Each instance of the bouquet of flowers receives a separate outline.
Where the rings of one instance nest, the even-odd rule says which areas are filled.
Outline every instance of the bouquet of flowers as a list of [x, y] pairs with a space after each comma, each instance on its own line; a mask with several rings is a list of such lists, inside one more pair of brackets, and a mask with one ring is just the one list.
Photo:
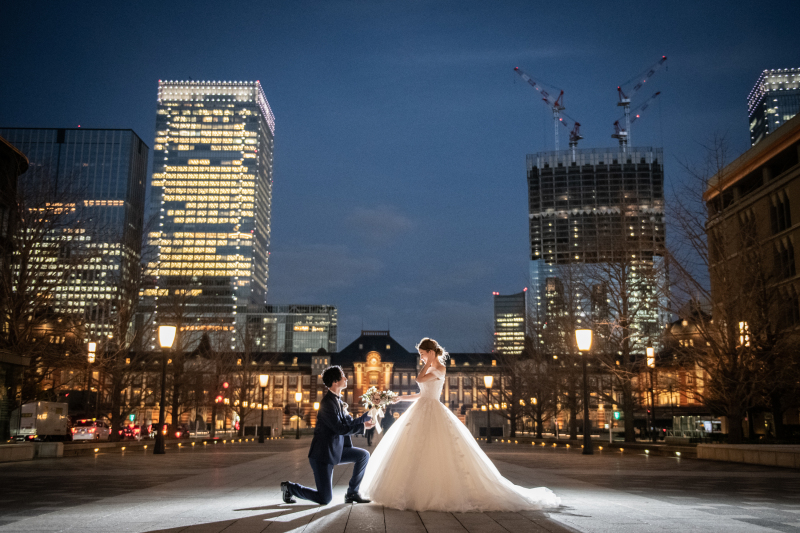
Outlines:
[[397, 394], [391, 391], [381, 391], [372, 385], [361, 397], [361, 399], [370, 416], [375, 423], [378, 433], [382, 433], [381, 420], [384, 416], [386, 406], [390, 404]]

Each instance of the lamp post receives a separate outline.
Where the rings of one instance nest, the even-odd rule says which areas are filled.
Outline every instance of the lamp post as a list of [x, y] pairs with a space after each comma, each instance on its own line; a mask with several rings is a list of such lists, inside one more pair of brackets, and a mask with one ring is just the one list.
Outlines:
[[261, 388], [261, 416], [259, 432], [259, 443], [265, 443], [264, 430], [264, 402], [265, 388], [267, 387], [268, 383], [269, 376], [264, 374], [259, 375], [259, 384]]
[[590, 351], [592, 342], [592, 330], [588, 329], [578, 329], [575, 332], [578, 349], [583, 353], [583, 390], [584, 426], [583, 430], [584, 436], [584, 443], [582, 453], [586, 455], [593, 454], [589, 424], [589, 397], [587, 371], [587, 353]]
[[313, 406], [315, 413], [315, 417], [314, 426], [316, 427], [317, 420], [319, 408], [320, 408], [320, 402], [314, 402]]
[[302, 399], [302, 393], [300, 392], [296, 392], [295, 394], [295, 398], [297, 405], [297, 422], [296, 439], [300, 439], [300, 430], [299, 426], [300, 418], [300, 411], [301, 407], [300, 403]]
[[158, 329], [159, 343], [162, 349], [162, 362], [161, 385], [159, 412], [159, 428], [156, 434], [156, 439], [154, 449], [154, 454], [165, 454], [165, 424], [166, 382], [167, 350], [172, 348], [177, 330], [176, 326], [160, 325]]
[[493, 382], [493, 376], [489, 375], [484, 376], [484, 382], [487, 392], [487, 444], [492, 443], [491, 436], [491, 390]]
[[647, 353], [646, 361], [650, 376], [650, 385], [649, 389], [650, 395], [651, 430], [651, 439], [655, 444], [657, 441], [657, 434], [655, 426], [655, 414], [654, 391], [654, 372], [655, 362], [654, 349], [651, 345], [646, 348], [646, 355]]
[[85, 416], [89, 417], [89, 406], [90, 396], [91, 374], [90, 370], [91, 364], [95, 363], [96, 357], [96, 352], [97, 342], [88, 342], [87, 359], [86, 381], [85, 392], [85, 406], [86, 414]]

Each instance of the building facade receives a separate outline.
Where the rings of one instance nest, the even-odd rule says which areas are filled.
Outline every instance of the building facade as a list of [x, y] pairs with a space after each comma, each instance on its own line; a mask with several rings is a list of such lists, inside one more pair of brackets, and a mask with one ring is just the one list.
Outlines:
[[[185, 373], [195, 375], [194, 369], [199, 369], [197, 391], [196, 398], [175, 423], [186, 424], [202, 419], [204, 428], [213, 423], [218, 429], [232, 428], [238, 422], [245, 426], [246, 434], [254, 434], [254, 427], [259, 424], [260, 410], [280, 410], [283, 430], [294, 430], [299, 422], [300, 430], [316, 425], [316, 408], [327, 390], [320, 375], [329, 365], [340, 365], [348, 378], [348, 385], [341, 395], [352, 413], [358, 414], [365, 411], [359, 397], [371, 386], [405, 395], [420, 392], [415, 378], [421, 366], [418, 354], [410, 352], [392, 338], [389, 331], [362, 331], [360, 336], [338, 353], [329, 353], [322, 349], [314, 353], [280, 353], [258, 352], [246, 357], [240, 352], [230, 353], [232, 363], [221, 378], [231, 386], [218, 390], [209, 384], [210, 367], [199, 353], [187, 354]], [[463, 422], [469, 410], [486, 408], [487, 394], [484, 385], [484, 375], [494, 376], [496, 389], [500, 387], [502, 371], [492, 354], [456, 353], [447, 362], [447, 374], [441, 401]], [[153, 354], [153, 363], [142, 378], [142, 383], [150, 392], [134, 412], [134, 419], [146, 424], [158, 420], [158, 352]], [[412, 404], [401, 402], [388, 408], [387, 416], [394, 420]], [[270, 376], [262, 398], [257, 378], [262, 374]], [[216, 408], [217, 418], [212, 421], [212, 405], [217, 394], [221, 400]], [[495, 389], [493, 401], [497, 402], [498, 393]], [[299, 392], [301, 400], [295, 400]]]
[[[800, 116], [794, 116], [728, 165], [710, 180], [704, 195], [708, 212], [706, 230], [709, 246], [709, 270], [714, 322], [735, 324], [738, 331], [737, 350], [757, 361], [755, 368], [768, 368], [775, 355], [795, 346], [800, 338], [800, 283], [795, 246], [800, 240], [798, 209], [800, 205]], [[777, 393], [767, 395], [754, 406], [748, 406], [750, 412], [766, 411], [780, 433], [782, 425], [800, 423], [800, 400], [795, 393], [788, 392], [779, 402]], [[797, 385], [791, 379], [789, 385], [784, 378], [790, 375], [782, 364], [770, 380], [777, 390], [786, 391]], [[751, 349], [750, 338], [759, 340]]]
[[[131, 130], [73, 128], [67, 129], [1, 128], [0, 133], [28, 157], [31, 168], [19, 179], [47, 183], [54, 198], [66, 199], [64, 208], [72, 210], [91, 223], [78, 231], [82, 234], [68, 236], [81, 247], [90, 251], [89, 261], [77, 267], [77, 272], [55, 290], [54, 313], [64, 315], [81, 315], [86, 327], [86, 341], [98, 340], [113, 334], [114, 303], [120, 286], [135, 282], [139, 275], [143, 239], [145, 190], [149, 147]], [[66, 239], [66, 235], [53, 235], [53, 239]], [[62, 254], [62, 259], [67, 262], [69, 254]]]
[[[8, 261], [13, 245], [10, 237], [14, 229], [17, 209], [16, 200], [18, 176], [26, 172], [29, 166], [27, 157], [4, 138], [0, 137], [0, 262]], [[16, 355], [0, 348], [0, 441], [6, 441], [10, 436], [10, 424], [11, 412], [19, 403], [24, 368], [30, 365], [29, 357]], [[9, 304], [5, 294], [0, 293], [3, 316], [5, 317]], [[1, 324], [2, 332], [8, 331], [8, 324]]]
[[637, 297], [650, 299], [646, 305], [640, 305], [633, 329], [643, 336], [655, 336], [665, 321], [659, 310], [664, 308], [658, 300], [664, 294], [655, 286], [664, 284], [663, 261], [665, 240], [663, 150], [655, 148], [631, 147], [624, 151], [620, 148], [592, 149], [536, 153], [527, 157], [529, 200], [530, 267], [531, 289], [529, 312], [540, 328], [559, 305], [559, 301], [574, 300], [572, 293], [567, 300], [563, 291], [583, 290], [581, 314], [584, 320], [604, 313], [605, 290], [592, 265], [628, 263], [635, 278], [637, 271], [661, 272], [661, 277], [647, 281]]
[[518, 355], [524, 350], [527, 331], [527, 288], [520, 293], [509, 295], [502, 295], [493, 292], [494, 306], [494, 351], [501, 354]]
[[780, 69], [764, 70], [760, 75], [755, 85], [748, 96], [748, 109], [751, 144], [752, 146], [764, 139], [782, 125], [800, 112], [800, 69], [794, 68], [792, 69]]
[[[314, 353], [321, 349], [330, 352], [337, 352], [338, 315], [336, 307], [328, 305], [267, 305], [260, 308], [250, 308], [246, 314], [240, 315], [240, 319], [247, 322], [248, 338], [256, 351], [303, 353]], [[245, 348], [240, 339], [237, 349], [241, 350]]]
[[[151, 195], [152, 209], [158, 218], [158, 227], [149, 234], [149, 243], [157, 248], [157, 258], [147, 265], [151, 275], [142, 295], [147, 301], [146, 309], [154, 312], [156, 321], [178, 322], [188, 344], [208, 331], [229, 334], [230, 349], [236, 348], [235, 324], [237, 315], [252, 305], [265, 305], [267, 291], [275, 119], [260, 82], [192, 81], [159, 81], [154, 169]], [[149, 348], [156, 348], [153, 334]]]

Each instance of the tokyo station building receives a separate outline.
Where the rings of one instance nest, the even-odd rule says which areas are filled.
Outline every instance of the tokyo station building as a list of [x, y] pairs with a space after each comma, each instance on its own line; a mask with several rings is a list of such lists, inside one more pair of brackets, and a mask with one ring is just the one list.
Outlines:
[[[358, 338], [337, 353], [330, 353], [320, 350], [316, 353], [257, 354], [263, 361], [257, 361], [260, 371], [270, 376], [265, 402], [267, 408], [284, 408], [284, 427], [294, 427], [296, 422], [294, 415], [296, 411], [295, 392], [301, 392], [303, 397], [301, 408], [304, 414], [300, 423], [301, 428], [315, 425], [314, 403], [319, 402], [327, 391], [320, 376], [326, 367], [333, 365], [341, 365], [348, 379], [348, 385], [342, 396], [352, 413], [364, 412], [359, 398], [371, 385], [383, 390], [391, 390], [401, 395], [409, 395], [419, 391], [415, 378], [422, 365], [417, 351], [409, 351], [392, 338], [388, 330], [370, 331], [362, 331]], [[499, 372], [494, 354], [462, 353], [451, 353], [447, 365], [448, 370], [441, 399], [463, 422], [467, 410], [485, 405], [486, 394], [482, 376], [493, 373], [497, 384]], [[391, 406], [389, 416], [401, 413], [412, 404], [405, 402]]]

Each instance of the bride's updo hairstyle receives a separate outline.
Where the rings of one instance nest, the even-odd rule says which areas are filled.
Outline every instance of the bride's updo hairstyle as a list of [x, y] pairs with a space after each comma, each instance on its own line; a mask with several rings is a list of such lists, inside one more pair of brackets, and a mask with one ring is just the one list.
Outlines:
[[436, 355], [440, 363], [444, 365], [446, 360], [449, 358], [449, 354], [438, 344], [438, 342], [430, 338], [423, 338], [420, 342], [416, 347], [417, 351], [433, 351]]

